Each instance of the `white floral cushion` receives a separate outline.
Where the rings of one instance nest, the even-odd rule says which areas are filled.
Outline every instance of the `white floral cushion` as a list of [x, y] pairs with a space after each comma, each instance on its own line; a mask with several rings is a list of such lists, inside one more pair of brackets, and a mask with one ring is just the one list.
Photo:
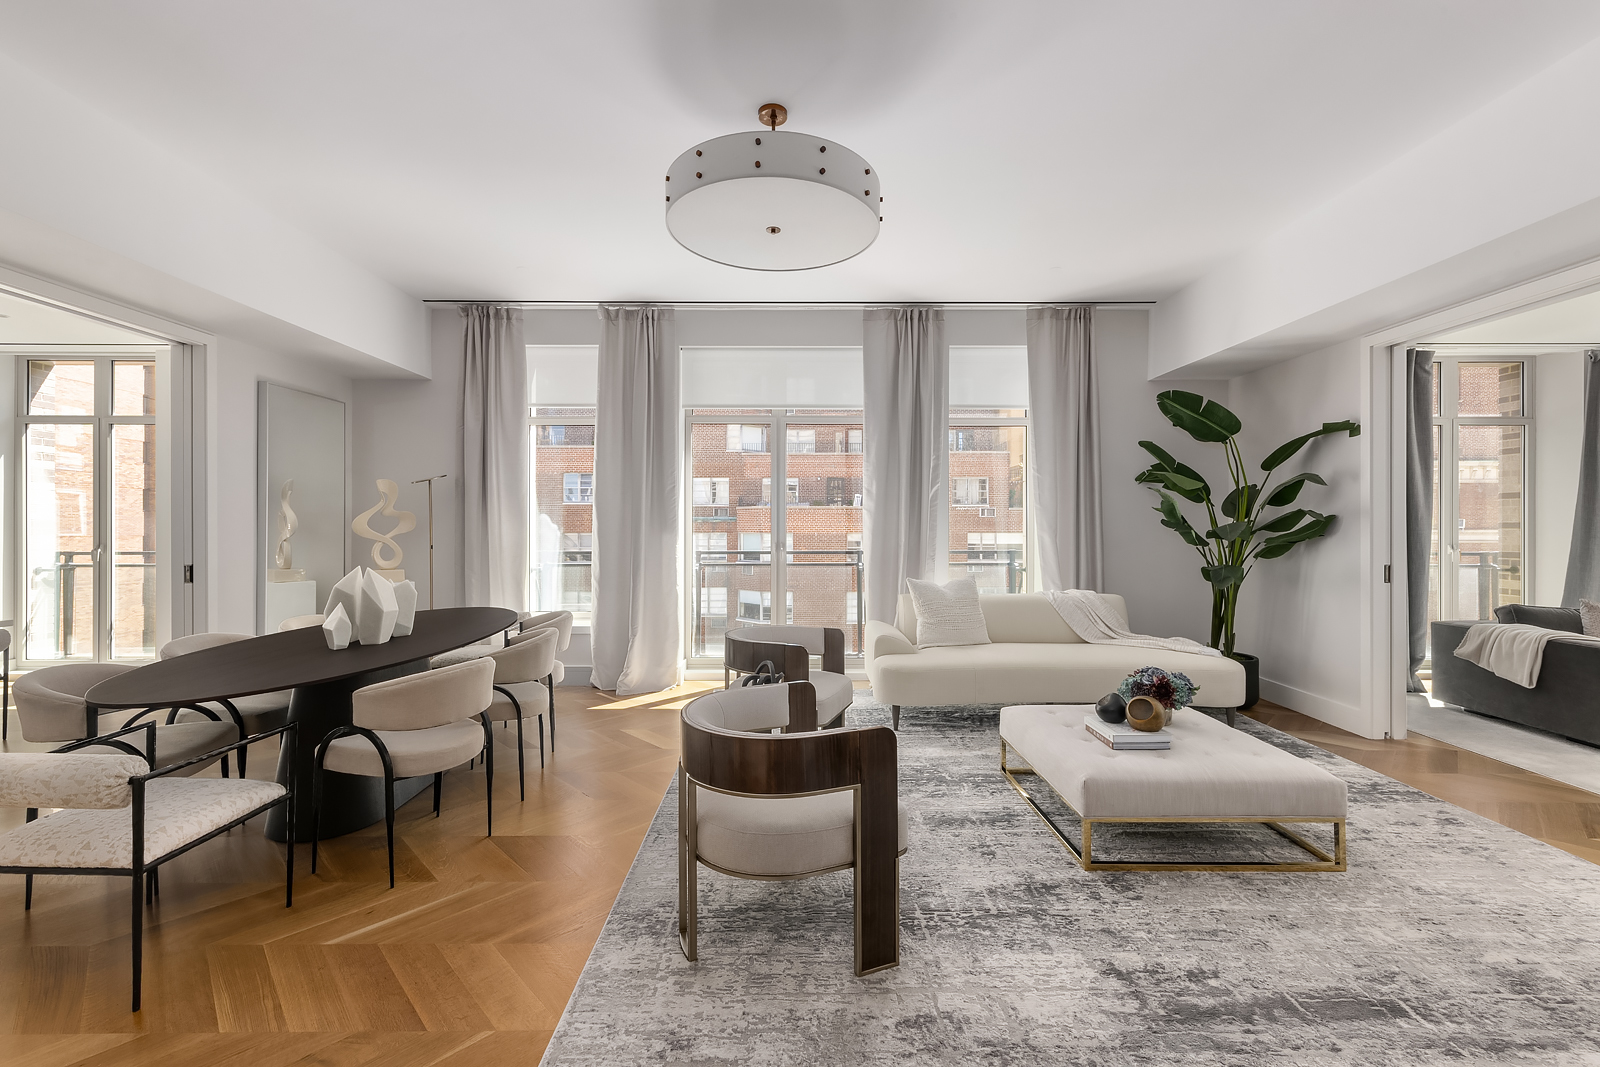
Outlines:
[[148, 773], [149, 768], [143, 758], [124, 754], [38, 753], [0, 753], [0, 806], [50, 808], [116, 809], [130, 805], [132, 796], [128, 778]]
[[[208, 778], [173, 778], [152, 780], [146, 787], [144, 861], [148, 863], [243, 817], [247, 813], [285, 794], [285, 787], [274, 782]], [[128, 870], [132, 864], [132, 804], [113, 810], [62, 809], [0, 836], [0, 866], [117, 869]], [[96, 757], [130, 759], [134, 757]]]

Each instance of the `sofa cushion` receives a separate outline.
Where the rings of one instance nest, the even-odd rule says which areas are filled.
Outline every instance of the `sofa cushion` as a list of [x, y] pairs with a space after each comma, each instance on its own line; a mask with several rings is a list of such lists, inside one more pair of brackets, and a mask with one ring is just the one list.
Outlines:
[[988, 644], [990, 639], [974, 579], [968, 577], [953, 580], [943, 585], [915, 579], [907, 579], [918, 618], [918, 648]]
[[[1037, 593], [980, 594], [979, 599], [991, 642], [1058, 643], [1082, 643], [1083, 639], [1070, 628], [1048, 599]], [[902, 594], [899, 600], [895, 625], [913, 645], [917, 644], [918, 623], [914, 602], [909, 594]], [[1128, 622], [1126, 604], [1121, 595], [1104, 594], [1120, 614], [1125, 626]]]
[[1244, 703], [1245, 673], [1239, 662], [1226, 658], [1117, 645], [1007, 642], [986, 645], [931, 648], [909, 655], [879, 657], [870, 665], [875, 697], [882, 702], [907, 706], [938, 706], [981, 703], [1092, 703], [1113, 690], [1130, 673], [1146, 664], [1184, 672], [1200, 687], [1196, 702], [1202, 706], [1237, 707]]
[[1579, 612], [1582, 632], [1587, 636], [1600, 636], [1600, 604], [1586, 599], [1580, 599]]
[[1532, 625], [1544, 628], [1580, 633], [1584, 632], [1579, 609], [1548, 606], [1517, 604], [1507, 604], [1494, 608], [1496, 622]]

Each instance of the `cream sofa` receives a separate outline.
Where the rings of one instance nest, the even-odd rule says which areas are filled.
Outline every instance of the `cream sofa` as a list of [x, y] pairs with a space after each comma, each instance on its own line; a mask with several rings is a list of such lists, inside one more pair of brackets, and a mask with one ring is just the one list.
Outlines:
[[[869, 620], [866, 631], [866, 669], [876, 700], [892, 705], [896, 729], [901, 707], [987, 704], [1093, 703], [1114, 689], [1132, 671], [1147, 664], [1185, 673], [1200, 687], [1198, 704], [1232, 709], [1244, 704], [1246, 676], [1243, 667], [1231, 659], [1129, 646], [1085, 643], [1066, 623], [1044, 595], [1034, 594], [993, 594], [979, 597], [992, 644], [917, 649], [917, 620], [911, 596], [901, 595], [895, 625]], [[1107, 596], [1126, 620], [1126, 604], [1120, 596]]]

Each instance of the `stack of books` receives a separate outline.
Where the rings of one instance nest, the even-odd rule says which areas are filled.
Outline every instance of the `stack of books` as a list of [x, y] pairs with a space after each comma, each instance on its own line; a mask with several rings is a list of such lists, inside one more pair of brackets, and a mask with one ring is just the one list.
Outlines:
[[1155, 731], [1141, 731], [1124, 722], [1107, 723], [1092, 713], [1085, 717], [1084, 724], [1090, 734], [1114, 750], [1165, 750], [1171, 748], [1172, 734], [1166, 729]]

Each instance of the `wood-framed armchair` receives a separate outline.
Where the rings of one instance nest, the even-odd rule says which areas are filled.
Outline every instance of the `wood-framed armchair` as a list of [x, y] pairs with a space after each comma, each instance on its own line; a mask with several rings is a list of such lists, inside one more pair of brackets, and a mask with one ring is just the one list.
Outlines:
[[[724, 634], [725, 689], [731, 685], [733, 676], [754, 673], [763, 662], [770, 662], [786, 682], [809, 681], [816, 690], [818, 725], [827, 727], [839, 722], [853, 700], [853, 685], [844, 672], [844, 631], [838, 628], [785, 625], [761, 625], [733, 628]], [[811, 656], [821, 657], [821, 671], [811, 670]]]
[[818, 731], [815, 692], [809, 681], [716, 690], [689, 703], [682, 711], [682, 757], [679, 773], [679, 938], [685, 957], [697, 960], [698, 865], [736, 877], [763, 880], [793, 880], [845, 869], [854, 869], [855, 974], [864, 975], [899, 964], [899, 858], [907, 847], [906, 812], [897, 795], [897, 736], [886, 726]]

